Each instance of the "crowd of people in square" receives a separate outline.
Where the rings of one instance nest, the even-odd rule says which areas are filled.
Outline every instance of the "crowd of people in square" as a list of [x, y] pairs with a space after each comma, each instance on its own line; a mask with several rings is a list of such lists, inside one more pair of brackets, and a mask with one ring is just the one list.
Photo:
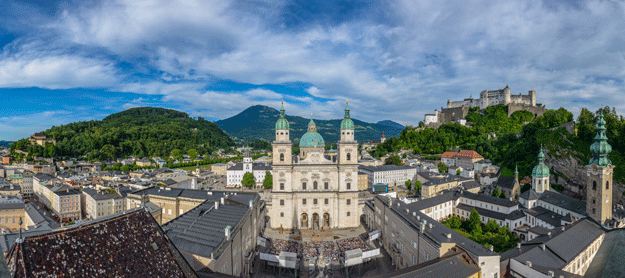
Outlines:
[[365, 243], [360, 237], [353, 237], [355, 238], [350, 238], [337, 241], [338, 244], [340, 248], [343, 252], [352, 250], [357, 249], [361, 249], [363, 252], [369, 250], [369, 248]]
[[321, 242], [304, 242], [301, 247], [300, 254], [302, 260], [309, 261], [315, 261], [320, 255], [323, 256], [324, 260], [338, 261], [340, 254], [339, 250], [335, 242], [331, 241], [323, 241]]
[[297, 253], [298, 249], [298, 242], [289, 240], [273, 239], [272, 240], [271, 247], [269, 248], [268, 253], [274, 255], [279, 255], [281, 251], [288, 252]]

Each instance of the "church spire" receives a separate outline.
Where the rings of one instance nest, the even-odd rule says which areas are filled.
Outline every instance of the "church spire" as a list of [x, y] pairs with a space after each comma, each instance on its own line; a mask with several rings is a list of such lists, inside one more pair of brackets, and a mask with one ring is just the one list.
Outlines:
[[611, 161], [608, 157], [608, 154], [612, 151], [612, 147], [607, 141], [606, 131], [605, 122], [602, 111], [600, 111], [599, 118], [596, 129], [597, 133], [594, 139], [595, 142], [592, 144], [590, 148], [593, 158], [591, 159], [589, 164], [595, 164], [599, 166], [604, 167], [611, 163]]
[[350, 110], [348, 106], [348, 100], [346, 100], [346, 104], [344, 118], [341, 123], [341, 130], [346, 129], [354, 130], [354, 124], [350, 117]]
[[275, 129], [278, 130], [288, 130], [289, 128], [289, 124], [287, 118], [286, 120], [286, 116], [284, 107], [284, 103], [282, 100], [282, 106], [280, 110], [280, 116], [277, 122], [276, 121], [276, 125]]

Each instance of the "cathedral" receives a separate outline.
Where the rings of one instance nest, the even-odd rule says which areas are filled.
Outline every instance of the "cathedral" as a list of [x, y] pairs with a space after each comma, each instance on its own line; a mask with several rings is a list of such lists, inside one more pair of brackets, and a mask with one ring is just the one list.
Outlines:
[[315, 122], [311, 119], [308, 125], [307, 133], [302, 136], [299, 142], [299, 155], [292, 155], [292, 143], [289, 136], [289, 123], [286, 118], [284, 106], [281, 107], [279, 120], [275, 124], [275, 140], [272, 144], [273, 148], [273, 184], [271, 206], [269, 213], [271, 227], [275, 229], [316, 229], [359, 227], [358, 194], [357, 182], [358, 172], [358, 160], [357, 156], [358, 144], [354, 138], [355, 127], [350, 117], [349, 106], [345, 107], [345, 114], [340, 126], [340, 140], [337, 145], [336, 155], [330, 156], [325, 154], [325, 143], [323, 138], [317, 131]]

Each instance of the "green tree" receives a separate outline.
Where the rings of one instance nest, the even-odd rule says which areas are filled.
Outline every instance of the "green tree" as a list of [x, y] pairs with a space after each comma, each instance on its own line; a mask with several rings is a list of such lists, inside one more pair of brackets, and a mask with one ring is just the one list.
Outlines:
[[170, 156], [174, 158], [175, 159], [181, 160], [179, 159], [181, 159], [183, 154], [181, 150], [179, 149], [173, 149], [170, 154]]
[[448, 220], [449, 226], [450, 228], [454, 229], [458, 229], [460, 228], [462, 223], [458, 216], [454, 215]]
[[407, 153], [403, 153], [402, 155], [402, 159], [406, 159], [407, 157]]
[[191, 158], [189, 159], [194, 160], [198, 155], [198, 151], [195, 149], [190, 149], [187, 151], [187, 155]]
[[273, 182], [273, 178], [271, 173], [270, 171], [266, 171], [265, 177], [263, 181], [263, 187], [266, 189], [271, 189], [272, 187]]
[[441, 161], [438, 165], [438, 169], [440, 173], [446, 173], [448, 170], [447, 166], [443, 163]]
[[414, 183], [414, 188], [415, 192], [419, 193], [420, 195], [420, 192], [422, 185], [421, 181], [417, 180]]
[[497, 233], [500, 227], [499, 226], [495, 221], [491, 219], [491, 220], [488, 221], [486, 225], [485, 223], [484, 230], [484, 232], [489, 233]]
[[460, 169], [456, 169], [456, 175], [460, 175], [461, 172]]
[[482, 232], [481, 222], [481, 218], [479, 214], [475, 208], [473, 208], [470, 214], [469, 220], [468, 223], [468, 231], [473, 235], [480, 235]]
[[242, 186], [249, 188], [253, 187], [255, 184], [255, 179], [253, 173], [249, 172], [246, 172], [243, 176], [241, 183], [242, 183]]
[[521, 189], [521, 193], [523, 193], [531, 189], [531, 184], [525, 184]]
[[125, 165], [120, 167], [120, 171], [125, 172], [127, 172], [131, 170], [132, 165]]
[[409, 179], [405, 181], [405, 187], [408, 188], [406, 189], [410, 191], [412, 186], [412, 183], [410, 179]]
[[499, 196], [499, 197], [503, 199], [507, 199], [507, 198], [506, 194], [502, 191]]
[[498, 187], [494, 187], [496, 188], [493, 190], [491, 195], [494, 197], [499, 197], [500, 195], [500, 191]]
[[385, 165], [402, 165], [402, 163], [401, 158], [397, 155], [390, 155], [385, 161]]

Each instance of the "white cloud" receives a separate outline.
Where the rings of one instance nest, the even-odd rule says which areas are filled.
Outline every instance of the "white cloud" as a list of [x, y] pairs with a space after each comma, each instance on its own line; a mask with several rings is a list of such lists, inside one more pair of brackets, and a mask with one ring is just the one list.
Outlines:
[[[293, 109], [287, 109], [304, 116], [311, 112], [324, 117], [341, 117], [344, 100], [349, 99], [355, 117], [375, 121], [389, 118], [407, 124], [415, 124], [428, 112], [445, 104], [446, 100], [477, 96], [481, 90], [503, 88], [507, 83], [515, 94], [524, 93], [533, 88], [538, 92], [538, 101], [554, 108], [561, 105], [577, 109], [581, 104], [571, 98], [610, 103], [620, 109], [625, 108], [625, 100], [621, 98], [625, 71], [623, 48], [625, 44], [625, 4], [606, 1], [588, 1], [577, 4], [532, 1], [474, 2], [458, 1], [442, 2], [401, 0], [379, 3], [377, 7], [384, 11], [385, 20], [356, 19], [328, 24], [311, 23], [292, 30], [281, 25], [284, 2], [188, 1], [142, 1], [119, 0], [97, 4], [84, 4], [67, 9], [45, 27], [60, 34], [57, 45], [102, 49], [128, 61], [136, 62], [135, 57], [143, 58], [137, 68], [154, 68], [160, 73], [153, 80], [142, 83], [127, 81], [117, 73], [114, 63], [77, 53], [52, 55], [16, 53], [0, 60], [0, 86], [11, 87], [41, 86], [47, 88], [102, 86], [125, 92], [163, 95], [163, 100], [174, 102], [208, 116], [221, 118], [233, 115], [255, 103], [277, 107], [283, 97]], [[229, 91], [206, 90], [217, 79], [257, 85], [299, 82], [309, 85], [304, 96], [284, 95], [265, 89]]]

